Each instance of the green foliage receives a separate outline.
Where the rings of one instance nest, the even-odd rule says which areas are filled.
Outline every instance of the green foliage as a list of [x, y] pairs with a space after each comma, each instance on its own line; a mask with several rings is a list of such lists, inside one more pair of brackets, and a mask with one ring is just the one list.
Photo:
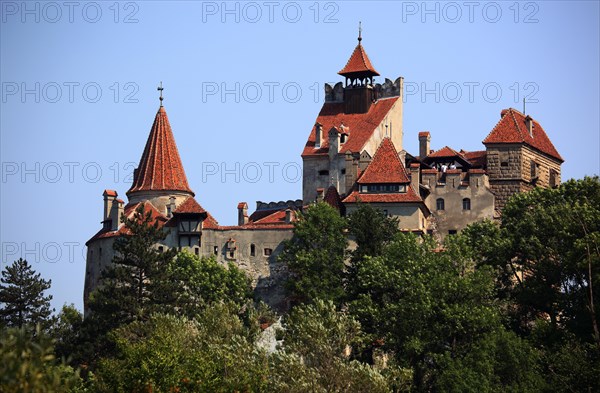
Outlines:
[[528, 342], [518, 337], [513, 333], [503, 329], [499, 329], [483, 336], [477, 341], [465, 352], [453, 357], [447, 352], [437, 359], [440, 364], [440, 373], [434, 383], [434, 390], [441, 392], [471, 392], [475, 393], [484, 392], [538, 392], [543, 390], [546, 385], [539, 366], [539, 357], [536, 351], [530, 346]]
[[419, 389], [426, 389], [433, 381], [440, 366], [435, 360], [444, 353], [453, 356], [467, 350], [481, 337], [497, 328], [500, 320], [493, 301], [493, 281], [488, 269], [474, 269], [469, 260], [461, 258], [455, 251], [460, 247], [453, 245], [445, 252], [434, 252], [435, 244], [430, 237], [420, 240], [414, 235], [401, 233], [386, 249], [381, 257], [365, 259], [358, 270], [357, 281], [360, 295], [350, 305], [351, 312], [357, 316], [374, 341], [378, 339], [383, 340], [385, 348], [394, 352], [401, 365], [409, 366], [415, 370], [414, 377], [415, 386]]
[[354, 239], [356, 243], [356, 249], [351, 252], [351, 263], [347, 272], [347, 279], [346, 290], [350, 299], [354, 299], [357, 295], [355, 291], [356, 287], [356, 278], [358, 266], [365, 256], [376, 257], [381, 255], [386, 244], [393, 240], [396, 235], [399, 231], [398, 226], [398, 219], [391, 217], [387, 217], [381, 210], [373, 208], [370, 204], [361, 203], [356, 211], [352, 212], [348, 217], [348, 229], [349, 233]]
[[101, 285], [90, 298], [90, 308], [100, 321], [107, 324], [106, 330], [113, 328], [132, 321], [146, 318], [153, 312], [169, 307], [173, 304], [171, 283], [166, 279], [169, 264], [176, 255], [176, 249], [171, 249], [161, 254], [154, 246], [164, 239], [166, 235], [158, 226], [158, 222], [151, 224], [153, 220], [150, 211], [145, 212], [142, 204], [136, 211], [131, 219], [122, 217], [125, 227], [132, 234], [117, 239], [114, 244], [116, 255], [113, 259], [112, 264], [101, 273]]
[[83, 361], [80, 354], [81, 350], [80, 348], [81, 342], [80, 334], [83, 324], [83, 315], [73, 304], [69, 305], [64, 304], [55, 322], [50, 331], [50, 334], [55, 341], [54, 345], [55, 349], [54, 352], [57, 357], [65, 359], [70, 362], [77, 364]]
[[51, 295], [44, 297], [44, 292], [50, 288], [51, 281], [42, 279], [40, 273], [36, 274], [27, 261], [21, 258], [5, 268], [2, 272], [2, 279], [0, 279], [0, 326], [21, 328], [28, 326], [30, 331], [34, 331], [37, 324], [41, 324], [44, 329], [48, 328], [52, 321], [50, 317], [51, 312], [50, 305]]
[[335, 303], [318, 299], [312, 304], [295, 307], [284, 322], [284, 353], [273, 355], [272, 366], [275, 371], [270, 385], [271, 391], [284, 391], [299, 392], [304, 391], [327, 392], [385, 392], [389, 391], [384, 377], [371, 366], [354, 360], [349, 360], [352, 345], [356, 343], [360, 333], [360, 324], [347, 314], [336, 310]]
[[373, 257], [381, 255], [383, 251], [384, 245], [393, 240], [395, 236], [399, 231], [397, 218], [392, 217], [388, 217], [380, 210], [373, 207], [369, 204], [360, 203], [356, 211], [352, 212], [348, 217], [348, 227], [350, 235], [354, 237], [357, 247], [352, 253], [352, 259], [353, 263], [359, 262], [365, 256], [369, 256]]
[[39, 329], [34, 337], [24, 328], [10, 328], [0, 331], [0, 391], [7, 393], [36, 392], [74, 392], [83, 389], [82, 381], [74, 370], [64, 363], [57, 362], [53, 354], [52, 340]]
[[589, 343], [582, 343], [578, 340], [574, 338], [564, 339], [560, 345], [553, 348], [547, 348], [543, 355], [543, 364], [544, 370], [548, 383], [548, 391], [557, 392], [600, 392], [600, 353], [594, 345]]
[[214, 257], [206, 258], [200, 258], [186, 251], [182, 251], [177, 256], [174, 262], [168, 265], [168, 277], [172, 283], [175, 302], [179, 313], [192, 318], [204, 305], [218, 301], [233, 302], [241, 306], [248, 300], [252, 298], [250, 280], [247, 275], [231, 262], [226, 268], [218, 263]]
[[345, 230], [346, 224], [344, 218], [339, 215], [338, 211], [325, 203], [318, 203], [309, 207], [294, 224], [294, 237], [289, 241], [284, 242], [284, 248], [278, 260], [288, 265], [291, 276], [286, 286], [294, 299], [300, 302], [312, 302], [318, 299], [332, 300], [338, 305], [345, 294], [343, 287], [347, 241]]
[[203, 391], [260, 391], [266, 383], [266, 356], [255, 348], [248, 338], [247, 332], [236, 312], [237, 307], [222, 303], [215, 303], [202, 311], [195, 320], [167, 315], [153, 314], [148, 321], [137, 321], [116, 330], [111, 335], [116, 342], [117, 356], [102, 360], [96, 373], [97, 390], [101, 392], [127, 392], [156, 391], [161, 392], [178, 391], [182, 392]]
[[571, 332], [580, 339], [589, 342], [593, 339], [600, 350], [600, 333], [597, 328], [600, 321], [598, 316], [600, 281], [600, 180], [595, 177], [581, 180], [570, 180], [556, 189], [537, 188], [528, 193], [516, 194], [507, 204], [503, 213], [502, 234], [507, 240], [499, 252], [505, 256], [505, 263], [512, 274], [511, 296], [518, 305], [514, 314], [519, 329], [528, 332], [538, 318], [548, 318], [555, 332]]

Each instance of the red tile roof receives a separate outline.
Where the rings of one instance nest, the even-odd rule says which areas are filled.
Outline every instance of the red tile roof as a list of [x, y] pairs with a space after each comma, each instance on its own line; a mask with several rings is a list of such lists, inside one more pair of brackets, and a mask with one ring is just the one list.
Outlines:
[[323, 155], [328, 153], [329, 143], [326, 132], [333, 127], [337, 127], [343, 124], [348, 128], [348, 139], [341, 147], [340, 152], [344, 153], [348, 151], [355, 153], [360, 153], [368, 140], [399, 98], [400, 97], [393, 97], [389, 98], [381, 99], [372, 104], [368, 112], [360, 114], [348, 114], [344, 113], [345, 106], [344, 103], [332, 102], [325, 102], [315, 122], [322, 124], [323, 135], [321, 139], [321, 148], [315, 148], [316, 140], [316, 127], [313, 126], [302, 154], [303, 157], [315, 155]]
[[469, 152], [461, 151], [462, 154], [473, 166], [478, 167], [485, 167], [487, 164], [487, 153], [484, 149], [483, 151], [475, 151]]
[[351, 203], [361, 203], [359, 202], [368, 203], [415, 203], [422, 202], [422, 200], [410, 186], [407, 186], [407, 193], [360, 193], [356, 190], [349, 194], [342, 202], [346, 204]]
[[[158, 227], [163, 227], [168, 220], [165, 216], [160, 213], [150, 202], [145, 201], [132, 204], [129, 204], [124, 207], [124, 215], [129, 219], [133, 218], [135, 212], [140, 205], [143, 205], [146, 214], [149, 210], [151, 213], [151, 219], [150, 224], [158, 223]], [[99, 231], [91, 238], [86, 242], [86, 246], [91, 241], [102, 238], [107, 238], [130, 234], [130, 231], [126, 228], [124, 224], [120, 223], [118, 229], [114, 231], [104, 228]]]
[[348, 77], [357, 76], [357, 77], [366, 76], [378, 76], [380, 75], [374, 68], [363, 47], [359, 41], [358, 45], [357, 45], [344, 68], [337, 74]]
[[[280, 224], [285, 224], [286, 210], [288, 209], [283, 209], [275, 212], [256, 221], [248, 223], [251, 225], [259, 225]], [[292, 210], [292, 221], [295, 216], [295, 211]]]
[[202, 224], [202, 228], [205, 229], [218, 229], [221, 227], [220, 226], [215, 218], [208, 212], [206, 212], [207, 216], [203, 221]]
[[118, 195], [116, 191], [114, 190], [105, 189], [103, 193], [104, 196], [109, 196], [116, 197]]
[[373, 159], [357, 182], [361, 184], [392, 183], [408, 183], [410, 182], [404, 166], [400, 159], [395, 147], [390, 139], [386, 137], [382, 141], [374, 155]]
[[427, 158], [443, 158], [460, 157], [464, 159], [464, 158], [461, 153], [460, 153], [453, 149], [447, 146], [444, 147], [428, 155]]
[[173, 213], [178, 214], [184, 214], [188, 213], [199, 214], [207, 213], [205, 209], [192, 197], [189, 197], [182, 203], [177, 207]]
[[183, 166], [181, 162], [165, 109], [161, 106], [156, 115], [154, 122], [138, 167], [134, 176], [134, 182], [126, 195], [136, 192], [141, 191], [161, 190], [190, 192], [190, 194], [194, 195], [192, 191], [189, 187]]
[[337, 210], [344, 215], [345, 209], [343, 205], [342, 200], [335, 186], [332, 185], [328, 188], [323, 200], [323, 201], [331, 206]]
[[530, 135], [527, 126], [526, 115], [513, 108], [502, 110], [500, 120], [485, 139], [483, 144], [503, 144], [524, 143], [562, 162], [564, 161], [554, 146], [541, 126], [537, 121], [533, 120], [533, 126], [532, 135]]

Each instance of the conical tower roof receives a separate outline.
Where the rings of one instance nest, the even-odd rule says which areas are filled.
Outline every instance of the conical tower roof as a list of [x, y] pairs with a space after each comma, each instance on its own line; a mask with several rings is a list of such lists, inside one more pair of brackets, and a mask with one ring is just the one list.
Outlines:
[[173, 191], [186, 192], [194, 195], [188, 184], [184, 169], [182, 164], [171, 128], [166, 111], [162, 105], [161, 105], [156, 115], [138, 167], [135, 171], [133, 183], [127, 194], [128, 196], [133, 193], [139, 192], [156, 191]]
[[344, 68], [337, 73], [348, 78], [360, 78], [376, 76], [380, 75], [373, 66], [364, 48], [361, 44], [362, 38], [359, 31], [358, 43]]

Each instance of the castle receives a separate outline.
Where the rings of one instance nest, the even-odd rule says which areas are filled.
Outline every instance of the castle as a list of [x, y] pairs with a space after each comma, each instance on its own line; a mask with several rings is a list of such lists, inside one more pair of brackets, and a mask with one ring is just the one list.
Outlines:
[[359, 34], [358, 43], [345, 66], [339, 73], [346, 80], [333, 86], [325, 84], [325, 101], [310, 133], [302, 153], [303, 168], [302, 199], [268, 203], [257, 202], [256, 210], [249, 215], [247, 202], [238, 203], [238, 225], [224, 227], [198, 203], [188, 183], [162, 99], [131, 186], [127, 193], [127, 205], [114, 190], [104, 190], [103, 227], [88, 241], [84, 295], [85, 307], [91, 291], [98, 285], [101, 272], [113, 260], [113, 241], [126, 233], [120, 216], [130, 217], [140, 205], [152, 213], [152, 218], [166, 233], [166, 239], [155, 247], [159, 250], [175, 247], [188, 250], [199, 256], [214, 256], [222, 263], [233, 262], [251, 277], [256, 295], [277, 309], [285, 308], [285, 295], [281, 284], [286, 274], [286, 267], [277, 261], [283, 241], [292, 238], [295, 215], [309, 204], [323, 200], [345, 215], [357, 209], [359, 203], [370, 203], [387, 215], [397, 217], [401, 231], [433, 234], [440, 237], [453, 234], [475, 221], [498, 218], [507, 199], [515, 193], [527, 191], [535, 187], [556, 187], [560, 182], [562, 158], [539, 123], [530, 116], [511, 108], [500, 111], [500, 119], [483, 141], [486, 150], [467, 152], [446, 146], [436, 151], [430, 150], [431, 136], [429, 132], [418, 132], [419, 154], [413, 155], [403, 150], [403, 77], [376, 84], [373, 79], [379, 75], [368, 58]]

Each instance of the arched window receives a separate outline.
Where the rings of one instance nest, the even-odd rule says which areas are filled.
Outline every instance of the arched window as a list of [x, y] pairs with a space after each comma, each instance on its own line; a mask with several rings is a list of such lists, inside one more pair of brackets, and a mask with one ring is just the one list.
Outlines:
[[463, 210], [471, 210], [471, 200], [468, 198], [464, 198], [462, 201]]
[[445, 210], [445, 202], [443, 198], [438, 198], [436, 201], [436, 210]]

